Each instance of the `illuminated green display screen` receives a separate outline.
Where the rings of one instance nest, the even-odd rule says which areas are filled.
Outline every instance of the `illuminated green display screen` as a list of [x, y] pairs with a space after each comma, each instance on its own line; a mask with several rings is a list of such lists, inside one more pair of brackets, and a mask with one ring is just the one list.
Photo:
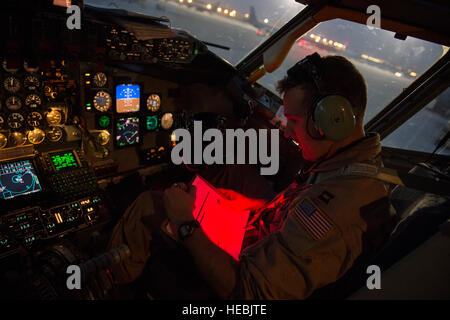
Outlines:
[[51, 156], [51, 160], [54, 167], [56, 171], [58, 171], [69, 168], [75, 168], [79, 167], [79, 165], [73, 152], [65, 152], [61, 153], [53, 154]]

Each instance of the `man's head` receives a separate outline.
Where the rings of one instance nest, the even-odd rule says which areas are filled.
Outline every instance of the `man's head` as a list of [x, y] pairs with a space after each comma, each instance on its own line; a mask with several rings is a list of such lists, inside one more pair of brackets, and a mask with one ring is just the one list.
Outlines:
[[[284, 110], [287, 121], [285, 136], [291, 138], [298, 143], [303, 152], [303, 156], [306, 160], [313, 161], [329, 157], [341, 148], [359, 139], [364, 137], [364, 114], [367, 101], [367, 88], [364, 78], [351, 62], [341, 56], [328, 56], [319, 58], [314, 64], [320, 80], [320, 92], [318, 88], [317, 79], [301, 68], [292, 68], [284, 79], [278, 82], [277, 90], [284, 95]], [[329, 95], [337, 95], [346, 98], [350, 103], [355, 119], [355, 126], [350, 129], [351, 133], [344, 139], [337, 141], [327, 138], [313, 119], [313, 107], [320, 99]]]

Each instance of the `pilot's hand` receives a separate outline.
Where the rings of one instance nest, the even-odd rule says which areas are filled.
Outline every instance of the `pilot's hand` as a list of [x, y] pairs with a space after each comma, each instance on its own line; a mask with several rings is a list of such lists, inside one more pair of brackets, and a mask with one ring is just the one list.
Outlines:
[[229, 189], [217, 188], [218, 192], [222, 194], [228, 201], [222, 202], [222, 205], [229, 208], [237, 211], [250, 210], [255, 210], [263, 206], [268, 200], [260, 199], [249, 198], [233, 190]]
[[196, 187], [191, 185], [188, 189], [187, 186], [183, 184], [176, 184], [165, 190], [163, 198], [164, 204], [169, 221], [177, 227], [184, 222], [191, 221], [194, 219], [193, 214], [194, 205], [196, 196]]

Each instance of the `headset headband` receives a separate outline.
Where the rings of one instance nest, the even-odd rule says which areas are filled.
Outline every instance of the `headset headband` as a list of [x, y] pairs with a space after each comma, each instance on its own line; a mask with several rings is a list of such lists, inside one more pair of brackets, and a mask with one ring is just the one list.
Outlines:
[[304, 82], [305, 78], [310, 78], [314, 83], [321, 97], [323, 94], [321, 86], [321, 73], [319, 69], [319, 66], [321, 62], [321, 56], [316, 52], [307, 56], [303, 59], [297, 63], [287, 71], [288, 76]]

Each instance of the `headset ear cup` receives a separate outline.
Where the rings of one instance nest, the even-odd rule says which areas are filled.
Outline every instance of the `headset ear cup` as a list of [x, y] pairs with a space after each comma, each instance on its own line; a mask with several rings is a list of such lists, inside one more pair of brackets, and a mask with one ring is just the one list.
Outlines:
[[325, 136], [327, 138], [334, 141], [339, 141], [343, 140], [352, 134], [356, 124], [355, 117], [351, 103], [345, 97], [337, 95], [329, 95], [318, 101], [314, 109], [314, 122], [319, 129]]

